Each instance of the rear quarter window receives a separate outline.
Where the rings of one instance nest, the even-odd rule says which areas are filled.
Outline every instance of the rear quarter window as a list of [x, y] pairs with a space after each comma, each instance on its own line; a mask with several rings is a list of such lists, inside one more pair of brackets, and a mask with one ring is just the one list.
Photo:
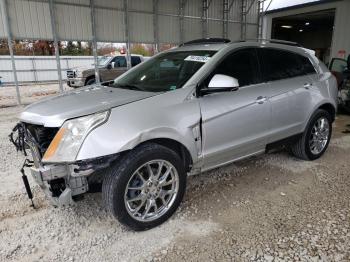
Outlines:
[[316, 73], [316, 71], [309, 58], [308, 58], [300, 55], [296, 55], [299, 57], [301, 65], [302, 65], [302, 70], [304, 74], [312, 74]]
[[278, 49], [266, 48], [260, 48], [259, 51], [259, 56], [262, 61], [262, 68], [263, 78], [268, 81], [278, 80], [300, 76], [314, 73], [316, 72], [313, 66], [308, 58], [298, 54], [291, 52]]

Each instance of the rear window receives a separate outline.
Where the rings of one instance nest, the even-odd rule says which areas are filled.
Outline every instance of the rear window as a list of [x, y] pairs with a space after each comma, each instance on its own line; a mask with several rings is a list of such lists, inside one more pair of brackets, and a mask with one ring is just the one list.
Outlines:
[[313, 66], [308, 58], [298, 54], [282, 50], [276, 49], [264, 48], [260, 48], [259, 53], [263, 64], [262, 68], [263, 78], [268, 81], [272, 81], [300, 76], [314, 73], [316, 72]]

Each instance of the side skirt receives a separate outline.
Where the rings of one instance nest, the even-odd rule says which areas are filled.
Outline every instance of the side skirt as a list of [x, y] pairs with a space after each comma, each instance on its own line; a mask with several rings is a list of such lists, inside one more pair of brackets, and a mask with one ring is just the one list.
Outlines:
[[301, 133], [286, 138], [281, 140], [280, 140], [267, 144], [265, 150], [260, 151], [244, 156], [234, 159], [231, 160], [218, 165], [213, 166], [205, 169], [197, 168], [193, 168], [189, 173], [188, 171], [188, 175], [196, 175], [201, 173], [206, 172], [219, 167], [230, 164], [234, 162], [238, 161], [254, 156], [265, 153], [268, 153], [274, 150], [282, 148], [291, 145], [299, 140], [303, 133]]
[[295, 143], [300, 139], [303, 134], [304, 133], [300, 133], [277, 141], [267, 144], [265, 152], [268, 153], [274, 150], [279, 149], [284, 147], [289, 146]]

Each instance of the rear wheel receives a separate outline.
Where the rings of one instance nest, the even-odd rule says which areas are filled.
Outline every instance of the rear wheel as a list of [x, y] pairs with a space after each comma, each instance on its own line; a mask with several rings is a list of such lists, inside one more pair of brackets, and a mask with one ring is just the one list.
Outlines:
[[173, 151], [163, 146], [156, 144], [145, 144], [131, 151], [127, 154], [116, 164], [110, 168], [103, 182], [102, 190], [105, 204], [108, 210], [123, 224], [135, 230], [145, 230], [156, 226], [164, 222], [174, 213], [181, 202], [186, 188], [186, 173], [180, 157]]
[[318, 109], [311, 118], [306, 129], [303, 134], [300, 138], [295, 144], [291, 146], [291, 152], [297, 157], [301, 159], [308, 160], [314, 160], [322, 156], [326, 150], [328, 146], [331, 137], [332, 131], [332, 122], [330, 114], [326, 110]]

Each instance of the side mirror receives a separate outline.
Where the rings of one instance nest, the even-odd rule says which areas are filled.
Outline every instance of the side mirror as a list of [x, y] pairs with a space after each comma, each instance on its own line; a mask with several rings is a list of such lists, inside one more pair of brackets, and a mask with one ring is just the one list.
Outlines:
[[108, 71], [109, 70], [112, 69], [112, 64], [110, 62], [107, 66]]
[[217, 74], [215, 75], [214, 75], [212, 79], [211, 79], [207, 88], [201, 90], [202, 95], [203, 94], [207, 94], [221, 92], [225, 92], [234, 91], [238, 90], [239, 86], [239, 82], [236, 78], [221, 74]]
[[113, 68], [117, 67], [116, 66], [115, 62], [111, 62], [111, 67]]

